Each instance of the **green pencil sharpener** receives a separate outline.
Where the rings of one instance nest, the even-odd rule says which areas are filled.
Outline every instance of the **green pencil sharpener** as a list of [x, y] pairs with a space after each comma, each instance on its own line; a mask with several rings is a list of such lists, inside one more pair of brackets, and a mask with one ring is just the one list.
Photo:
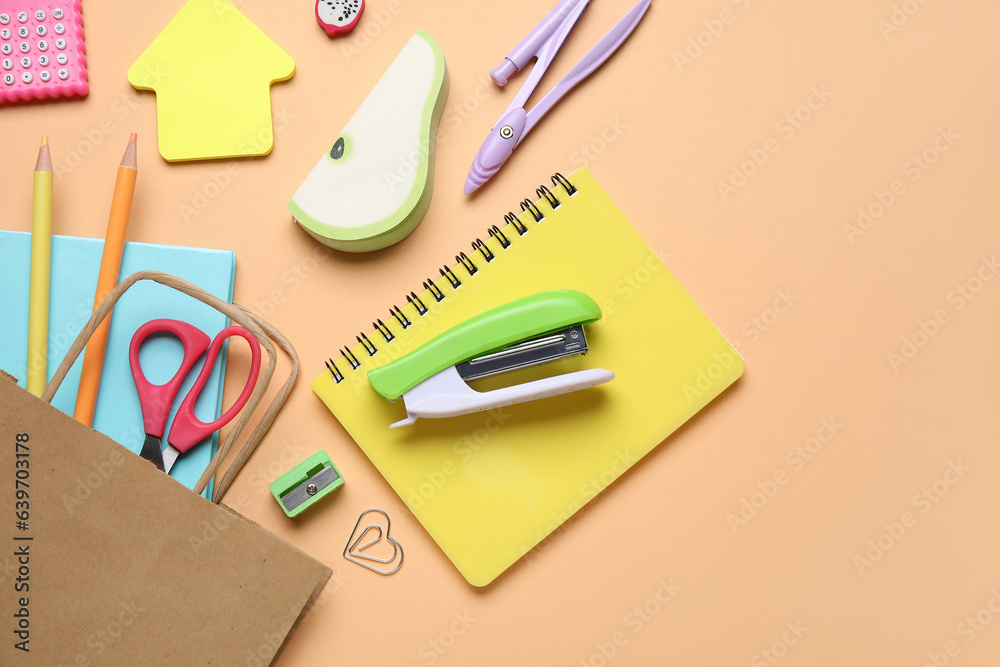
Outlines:
[[325, 451], [319, 450], [269, 485], [270, 491], [288, 517], [295, 517], [344, 484], [344, 479]]

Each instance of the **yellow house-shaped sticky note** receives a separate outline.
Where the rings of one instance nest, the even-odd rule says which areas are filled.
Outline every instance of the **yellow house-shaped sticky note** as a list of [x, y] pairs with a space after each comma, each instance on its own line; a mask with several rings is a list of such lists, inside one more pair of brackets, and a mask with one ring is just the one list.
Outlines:
[[189, 0], [129, 69], [128, 80], [137, 89], [152, 90], [156, 92], [159, 152], [165, 160], [176, 161], [267, 155], [274, 148], [269, 90], [272, 83], [289, 79], [294, 73], [294, 61], [226, 0]]

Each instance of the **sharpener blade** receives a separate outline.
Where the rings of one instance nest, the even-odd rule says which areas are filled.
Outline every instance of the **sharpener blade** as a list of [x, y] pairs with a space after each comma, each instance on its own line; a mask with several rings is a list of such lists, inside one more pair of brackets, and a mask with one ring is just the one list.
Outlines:
[[324, 465], [319, 471], [311, 475], [300, 484], [281, 496], [281, 501], [289, 512], [295, 509], [325, 488], [339, 479], [337, 472], [329, 465]]
[[582, 324], [561, 331], [519, 343], [489, 354], [455, 365], [461, 378], [467, 381], [513, 370], [547, 363], [565, 357], [586, 354], [588, 348]]

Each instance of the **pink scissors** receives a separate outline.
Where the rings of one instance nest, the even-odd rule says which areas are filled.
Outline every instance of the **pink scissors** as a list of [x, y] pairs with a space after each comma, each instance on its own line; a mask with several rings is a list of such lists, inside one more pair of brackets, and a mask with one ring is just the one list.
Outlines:
[[[247, 402], [256, 384], [260, 366], [261, 354], [259, 341], [247, 330], [238, 326], [231, 326], [223, 330], [213, 339], [192, 324], [172, 319], [155, 319], [138, 328], [132, 338], [129, 351], [130, 366], [139, 397], [146, 437], [140, 455], [168, 474], [179, 456], [232, 420]], [[242, 337], [249, 343], [252, 356], [251, 367], [246, 385], [232, 406], [219, 418], [206, 424], [195, 415], [194, 406], [211, 373], [223, 344], [232, 336]], [[181, 340], [184, 352], [180, 367], [169, 381], [161, 385], [154, 385], [147, 380], [142, 370], [139, 358], [140, 347], [149, 336], [161, 333], [171, 333]], [[167, 438], [168, 446], [161, 452], [161, 444], [171, 407], [187, 374], [204, 352], [205, 362], [193, 385], [181, 402]]]

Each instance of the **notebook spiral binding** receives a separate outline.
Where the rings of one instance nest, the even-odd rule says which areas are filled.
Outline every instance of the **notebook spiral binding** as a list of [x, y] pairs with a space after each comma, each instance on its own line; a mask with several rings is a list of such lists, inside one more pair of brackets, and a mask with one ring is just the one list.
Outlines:
[[[446, 280], [453, 289], [458, 289], [464, 284], [455, 271], [462, 267], [470, 279], [481, 270], [473, 259], [478, 251], [485, 263], [491, 263], [497, 256], [481, 239], [477, 238], [471, 243], [472, 256], [462, 251], [454, 257], [457, 263], [454, 268], [446, 266], [439, 269], [439, 281]], [[552, 188], [542, 184], [535, 192], [539, 202], [543, 197], [554, 210], [562, 204], [553, 191], [561, 187], [567, 196], [573, 197], [579, 190], [564, 176], [557, 171], [551, 178]], [[412, 326], [412, 321], [394, 304], [389, 310], [389, 324], [397, 323], [402, 331]], [[396, 338], [391, 329], [381, 318], [372, 323], [374, 338], [378, 333], [387, 344]], [[535, 202], [527, 198], [520, 203], [521, 211], [530, 214], [537, 224], [546, 218]], [[505, 221], [520, 237], [531, 231], [512, 211], [503, 216]], [[439, 303], [448, 298], [432, 277], [422, 282], [422, 287]], [[344, 364], [352, 371], [357, 370], [362, 363], [347, 345], [339, 349]], [[509, 248], [513, 243], [505, 232], [495, 224], [487, 230], [490, 237], [498, 240], [503, 251]], [[415, 292], [411, 291], [406, 297], [406, 301], [414, 307], [421, 318], [431, 311], [424, 302]], [[369, 336], [362, 332], [356, 338], [369, 357], [374, 357], [379, 349]], [[342, 382], [346, 377], [331, 357], [325, 363], [336, 384]]]

